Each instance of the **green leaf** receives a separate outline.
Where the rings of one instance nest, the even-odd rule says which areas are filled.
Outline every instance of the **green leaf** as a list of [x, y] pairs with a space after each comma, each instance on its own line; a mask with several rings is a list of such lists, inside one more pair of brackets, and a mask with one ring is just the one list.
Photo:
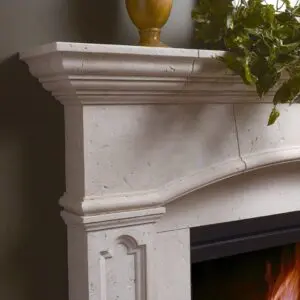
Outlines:
[[210, 9], [212, 13], [218, 14], [220, 15], [231, 12], [232, 11], [234, 7], [232, 1], [233, 0], [210, 0]]
[[269, 62], [267, 58], [261, 56], [257, 56], [253, 61], [252, 65], [251, 66], [251, 70], [254, 75], [257, 78], [256, 83], [256, 89], [259, 96], [261, 98], [266, 94], [268, 93], [271, 88], [273, 88], [276, 83], [279, 79], [281, 75], [281, 73], [277, 71], [276, 67]]
[[280, 88], [277, 91], [274, 97], [273, 102], [275, 105], [279, 103], [292, 103], [297, 96], [299, 95], [300, 89], [300, 77], [298, 76], [294, 76], [282, 84]]
[[280, 103], [284, 103], [288, 102], [291, 97], [291, 92], [289, 87], [287, 83], [283, 83], [279, 89], [277, 91], [273, 99], [273, 103], [276, 104]]
[[257, 79], [252, 73], [249, 65], [250, 61], [250, 58], [248, 57], [247, 56], [243, 63], [243, 73], [242, 77], [244, 82], [245, 83], [249, 85], [250, 85], [254, 84], [257, 80]]
[[276, 11], [273, 5], [266, 5], [265, 4], [264, 9], [262, 12], [264, 21], [267, 23], [272, 23], [274, 20]]
[[196, 26], [196, 33], [198, 38], [208, 43], [209, 42], [218, 42], [222, 37], [222, 32], [219, 27], [215, 26], [213, 25], [215, 24], [203, 23], [198, 23]]
[[265, 94], [267, 94], [271, 88], [273, 88], [276, 83], [279, 79], [280, 77], [280, 73], [277, 73], [276, 71], [274, 72], [269, 72], [264, 74], [260, 77], [258, 79], [256, 83], [256, 86], [257, 92], [261, 99]]
[[218, 57], [218, 61], [219, 60], [226, 64], [226, 66], [234, 72], [234, 73], [239, 74], [240, 74], [242, 69], [242, 65], [239, 59], [238, 60], [238, 56], [232, 53], [229, 52], [224, 55], [225, 56]]
[[274, 107], [271, 112], [269, 116], [268, 123], [267, 125], [269, 126], [274, 124], [279, 117], [280, 116], [280, 112], [275, 108], [277, 107]]
[[250, 85], [254, 84], [256, 82], [256, 78], [252, 73], [249, 64], [250, 58], [248, 57], [244, 58], [236, 55], [232, 53], [228, 53], [224, 56], [219, 58], [219, 60], [226, 64], [226, 66], [230, 69], [235, 73], [241, 76], [245, 84]]
[[299, 57], [293, 54], [280, 54], [277, 56], [277, 60], [276, 62], [280, 69], [284, 68], [282, 67], [287, 67], [292, 63], [296, 63], [299, 59]]
[[282, 1], [285, 5], [287, 9], [291, 9], [292, 8], [291, 5], [290, 0], [282, 0]]
[[282, 12], [278, 14], [276, 14], [276, 18], [280, 23], [284, 23], [293, 22], [294, 20], [294, 18], [292, 14], [286, 11], [284, 12]]
[[[280, 114], [276, 109], [276, 103], [293, 103], [300, 93], [300, 4], [292, 6], [289, 0], [279, 0], [279, 6], [285, 5], [285, 9], [280, 11], [275, 4], [269, 4], [264, 0], [241, 0], [238, 6], [233, 7], [232, 0], [198, 0], [198, 3], [192, 14], [198, 38], [211, 48], [216, 49], [218, 45], [222, 45], [229, 52], [223, 57], [219, 58], [226, 66], [241, 78], [246, 85], [255, 85], [259, 97], [266, 95], [271, 89], [275, 89], [275, 94], [273, 100], [275, 106], [270, 116], [269, 125], [274, 123]], [[282, 73], [287, 72], [289, 79], [279, 84]]]
[[281, 45], [279, 49], [277, 50], [282, 54], [287, 54], [291, 53], [297, 49], [300, 45], [300, 41], [298, 42], [291, 43], [289, 44], [285, 44]]
[[265, 39], [259, 39], [257, 43], [255, 45], [255, 52], [262, 56], [270, 56], [270, 55], [272, 51], [272, 45], [268, 44]]
[[296, 17], [300, 16], [300, 5], [298, 5], [294, 7], [293, 12], [295, 15], [296, 16], [298, 16]]

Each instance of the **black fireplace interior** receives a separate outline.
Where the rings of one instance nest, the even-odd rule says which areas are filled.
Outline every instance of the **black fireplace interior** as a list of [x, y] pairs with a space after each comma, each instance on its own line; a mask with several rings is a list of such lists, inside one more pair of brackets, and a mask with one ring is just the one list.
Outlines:
[[292, 213], [219, 224], [205, 226], [191, 229], [191, 254], [192, 300], [220, 300], [300, 300], [300, 212]]

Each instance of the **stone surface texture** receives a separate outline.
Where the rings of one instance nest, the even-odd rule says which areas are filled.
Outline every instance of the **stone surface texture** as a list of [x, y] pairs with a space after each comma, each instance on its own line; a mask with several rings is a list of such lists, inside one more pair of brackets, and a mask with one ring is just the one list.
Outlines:
[[215, 51], [69, 43], [51, 43], [21, 54], [21, 59], [27, 63], [31, 72], [54, 97], [64, 105], [65, 113], [66, 163], [66, 192], [60, 202], [64, 209], [62, 215], [68, 227], [69, 282], [70, 300], [190, 300], [190, 245], [189, 228], [212, 224], [295, 211], [300, 209], [299, 171], [300, 147], [299, 124], [300, 106], [280, 106], [282, 114], [275, 126], [266, 127], [268, 115], [272, 108], [269, 97], [262, 104], [257, 98], [253, 90], [244, 86], [239, 79], [226, 71], [213, 57], [224, 53]]

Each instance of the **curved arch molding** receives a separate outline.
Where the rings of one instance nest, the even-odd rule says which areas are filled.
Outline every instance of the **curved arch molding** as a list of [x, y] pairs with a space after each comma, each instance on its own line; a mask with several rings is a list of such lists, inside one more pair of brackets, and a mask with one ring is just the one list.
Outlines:
[[115, 194], [102, 197], [85, 197], [81, 204], [74, 208], [74, 203], [69, 206], [70, 200], [66, 193], [61, 199], [60, 204], [70, 211], [80, 214], [89, 215], [104, 212], [112, 212], [136, 209], [150, 208], [163, 206], [184, 196], [195, 191], [218, 182], [241, 174], [259, 169], [287, 163], [291, 163], [300, 161], [300, 147], [292, 147], [290, 148], [279, 149], [268, 151], [258, 152], [226, 161], [200, 170], [197, 172], [174, 180], [155, 189], [129, 193]]

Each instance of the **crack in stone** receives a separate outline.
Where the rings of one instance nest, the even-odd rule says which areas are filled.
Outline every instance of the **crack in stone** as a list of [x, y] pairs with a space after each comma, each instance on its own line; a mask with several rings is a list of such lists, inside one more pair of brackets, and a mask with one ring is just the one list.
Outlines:
[[238, 154], [241, 161], [244, 165], [245, 167], [244, 172], [247, 171], [248, 167], [246, 162], [243, 158], [241, 154], [240, 143], [239, 139], [239, 135], [237, 123], [235, 107], [235, 104], [233, 104], [233, 112], [235, 127], [236, 135], [238, 150]]
[[195, 62], [196, 64], [197, 59], [199, 59], [199, 49], [198, 51], [197, 54], [198, 52], [197, 58], [194, 58], [192, 62], [192, 66], [191, 71], [187, 74], [186, 79], [184, 83], [184, 85], [180, 91], [180, 93], [183, 93], [187, 88], [189, 84], [190, 80], [190, 79], [192, 76], [194, 72]]

